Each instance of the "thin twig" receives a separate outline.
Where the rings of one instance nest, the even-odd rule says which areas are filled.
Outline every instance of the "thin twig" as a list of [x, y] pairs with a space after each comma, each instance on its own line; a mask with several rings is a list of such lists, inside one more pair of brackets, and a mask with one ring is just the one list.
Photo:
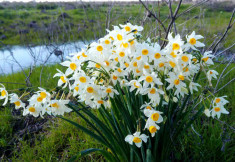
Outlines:
[[232, 27], [235, 21], [235, 18], [232, 24], [232, 22], [235, 12], [235, 7], [232, 14], [233, 15], [231, 15], [229, 23], [224, 33], [217, 43], [215, 45], [213, 49], [211, 50], [214, 52], [216, 48], [221, 42], [225, 37], [228, 32]]
[[234, 57], [235, 57], [235, 53], [229, 62], [223, 70], [221, 74], [220, 75], [219, 79], [217, 81], [216, 85], [214, 89], [214, 93], [215, 93], [219, 83], [222, 78], [223, 75], [226, 70], [230, 65], [232, 62]]
[[[168, 37], [168, 35], [174, 22], [176, 19], [177, 14], [180, 8], [182, 1], [183, 0], [180, 0], [176, 9], [170, 23], [168, 26], [166, 33], [165, 39], [169, 38]], [[163, 41], [163, 42], [161, 46], [162, 49], [165, 45], [167, 41]]]
[[161, 25], [166, 33], [166, 30], [167, 32], [166, 28], [159, 18], [157, 18], [155, 14], [151, 12], [145, 4], [140, 0], [139, 1], [149, 13], [149, 14], [155, 18]]

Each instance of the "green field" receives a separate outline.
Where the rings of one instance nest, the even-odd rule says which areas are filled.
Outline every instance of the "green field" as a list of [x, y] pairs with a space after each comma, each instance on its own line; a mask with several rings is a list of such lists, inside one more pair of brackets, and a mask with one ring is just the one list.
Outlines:
[[[0, 33], [1, 34], [6, 36], [1, 40], [4, 44], [11, 45], [21, 45], [34, 44], [32, 45], [51, 43], [55, 42], [60, 43], [71, 41], [96, 39], [101, 37], [105, 34], [106, 22], [109, 22], [109, 29], [111, 29], [113, 25], [123, 24], [128, 20], [133, 24], [141, 25], [143, 23], [146, 30], [145, 30], [144, 36], [153, 37], [157, 36], [154, 31], [156, 27], [156, 21], [152, 18], [148, 18], [142, 23], [146, 16], [145, 8], [140, 4], [114, 5], [112, 8], [107, 4], [100, 5], [84, 4], [85, 6], [73, 4], [71, 8], [66, 7], [67, 5], [59, 5], [51, 3], [51, 4], [24, 5], [6, 6], [0, 4], [0, 26], [1, 24]], [[229, 21], [232, 11], [232, 4], [226, 3], [216, 5], [217, 8], [211, 8], [209, 4], [205, 4], [192, 10], [186, 14], [184, 14], [176, 20], [176, 25], [178, 32], [184, 35], [191, 33], [193, 30], [204, 36], [206, 45], [208, 45], [221, 36], [225, 29]], [[164, 23], [166, 27], [170, 20], [168, 16], [169, 14], [168, 7], [164, 4], [162, 4], [158, 7], [157, 3], [148, 5], [158, 15], [160, 10], [160, 18]], [[235, 30], [230, 30], [225, 41], [222, 45], [223, 47], [227, 47], [234, 42]], [[192, 4], [182, 4], [180, 9], [179, 14], [189, 8]], [[172, 5], [173, 11], [176, 7], [176, 3]], [[110, 8], [110, 16], [107, 16], [107, 13]], [[149, 35], [150, 30], [153, 32]]]

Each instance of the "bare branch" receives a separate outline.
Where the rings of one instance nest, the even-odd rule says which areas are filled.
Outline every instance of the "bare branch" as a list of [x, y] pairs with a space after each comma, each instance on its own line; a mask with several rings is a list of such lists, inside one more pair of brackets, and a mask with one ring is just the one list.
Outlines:
[[[139, 1], [149, 13], [149, 14], [155, 18], [161, 25], [166, 33], [166, 31], [167, 31], [164, 25], [159, 18], [157, 18], [155, 14], [151, 12], [145, 4], [140, 0]], [[182, 1], [183, 0], [181, 0], [181, 1]]]
[[206, 2], [211, 1], [209, 0], [204, 0], [202, 1], [201, 1], [191, 6], [184, 11], [180, 13], [176, 16], [176, 19], [181, 16], [195, 8], [201, 5]]
[[235, 21], [235, 18], [233, 24], [232, 22], [235, 12], [235, 7], [232, 14], [233, 15], [231, 15], [229, 23], [224, 33], [217, 43], [215, 45], [213, 49], [211, 50], [214, 52], [216, 48], [221, 42], [225, 37], [227, 33], [232, 27]]
[[[175, 10], [174, 14], [169, 25], [168, 26], [166, 33], [165, 39], [169, 38], [168, 37], [168, 35], [174, 22], [176, 19], [177, 14], [180, 8], [182, 1], [183, 0], [180, 0], [176, 9]], [[167, 41], [163, 41], [163, 45], [162, 43], [161, 47], [162, 49], [165, 45]]]
[[222, 78], [223, 75], [226, 70], [232, 62], [234, 57], [235, 57], [235, 53], [229, 62], [223, 70], [221, 74], [220, 75], [219, 79], [218, 79], [215, 87], [214, 92], [215, 93], [219, 83]]

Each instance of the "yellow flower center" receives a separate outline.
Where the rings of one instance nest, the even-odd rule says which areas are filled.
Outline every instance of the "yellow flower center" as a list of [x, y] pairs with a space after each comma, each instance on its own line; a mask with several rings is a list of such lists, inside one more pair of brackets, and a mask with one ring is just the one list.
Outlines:
[[78, 58], [77, 59], [79, 60], [80, 59], [80, 55], [76, 57]]
[[111, 64], [107, 61], [103, 61], [107, 64], [105, 65], [108, 66]]
[[40, 92], [40, 95], [43, 99], [46, 98], [47, 95], [46, 92]]
[[141, 71], [138, 69], [136, 69], [136, 73], [140, 73]]
[[79, 90], [79, 87], [77, 87], [73, 88], [77, 91]]
[[131, 45], [135, 44], [134, 43], [134, 40], [130, 39], [128, 40]]
[[111, 88], [107, 88], [106, 91], [106, 93], [111, 93], [112, 91], [112, 89]]
[[204, 58], [201, 59], [205, 62], [208, 62], [206, 61], [210, 58], [208, 57]]
[[189, 42], [191, 45], [195, 45], [196, 43], [196, 39], [195, 38], [191, 38], [189, 41]]
[[189, 71], [188, 67], [184, 67], [183, 70], [185, 72]]
[[74, 70], [77, 68], [76, 64], [75, 63], [71, 63], [70, 66], [71, 69]]
[[161, 56], [161, 54], [159, 53], [157, 53], [153, 56], [157, 59], [159, 59]]
[[150, 126], [149, 129], [150, 134], [151, 133], [155, 133], [157, 130], [158, 129], [154, 126]]
[[160, 114], [158, 113], [154, 113], [151, 115], [151, 119], [154, 121], [158, 121], [158, 120], [160, 116]]
[[126, 26], [125, 29], [127, 32], [131, 31], [131, 28], [128, 26]]
[[149, 69], [151, 67], [148, 65], [144, 65], [144, 66], [145, 69]]
[[102, 51], [103, 49], [104, 48], [100, 45], [97, 46], [97, 51]]
[[17, 101], [13, 103], [17, 106], [20, 106], [21, 105], [20, 101]]
[[112, 78], [114, 79], [112, 80], [117, 80], [119, 78], [115, 75], [114, 74]]
[[218, 103], [222, 100], [219, 98], [218, 98], [214, 101], [217, 103]]
[[145, 108], [151, 110], [151, 108], [152, 107], [148, 106]]
[[30, 107], [29, 110], [31, 112], [35, 112], [37, 110], [33, 107]]
[[164, 63], [159, 63], [159, 67], [163, 67], [164, 65]]
[[120, 52], [119, 55], [120, 57], [124, 57], [125, 55], [125, 53], [124, 52]]
[[136, 83], [137, 82], [134, 82], [134, 86], [135, 88], [139, 88], [141, 86], [137, 86]]
[[180, 49], [180, 45], [177, 43], [173, 43], [173, 50], [179, 50]]
[[135, 67], [137, 67], [137, 62], [134, 62], [133, 65]]
[[220, 108], [219, 107], [215, 107], [214, 110], [215, 112], [219, 112], [220, 110]]
[[155, 88], [153, 88], [150, 90], [150, 94], [155, 94], [156, 92]]
[[114, 60], [117, 62], [118, 62], [118, 58], [117, 56]]
[[93, 87], [87, 87], [87, 92], [89, 93], [93, 93], [94, 91]]
[[118, 34], [117, 35], [117, 38], [120, 42], [123, 38], [122, 35]]
[[184, 80], [184, 76], [183, 75], [179, 75], [178, 77], [180, 80]]
[[179, 85], [180, 81], [177, 79], [175, 79], [174, 82], [175, 85]]
[[210, 70], [210, 74], [213, 74], [212, 70], [211, 72]]
[[81, 82], [82, 83], [86, 83], [86, 77], [82, 76], [79, 78], [80, 83]]
[[83, 57], [87, 57], [87, 55], [85, 55], [84, 51], [82, 54]]
[[96, 68], [100, 68], [102, 66], [100, 64], [96, 63], [95, 66]]
[[119, 67], [117, 70], [120, 74], [122, 71]]
[[38, 102], [42, 102], [43, 98], [42, 97], [38, 97], [37, 100]]
[[134, 29], [134, 33], [136, 34], [138, 32], [137, 29]]
[[140, 60], [141, 58], [141, 56], [136, 57], [137, 60]]
[[129, 67], [129, 64], [127, 63], [124, 64], [126, 65], [124, 66]]
[[170, 66], [173, 68], [177, 65], [172, 61], [169, 61]]
[[58, 103], [54, 102], [56, 103], [51, 104], [52, 107], [59, 108], [59, 107]]
[[114, 39], [111, 35], [110, 38], [111, 40], [115, 40]]
[[60, 78], [64, 84], [66, 81], [64, 76], [61, 76]]
[[134, 137], [133, 140], [134, 143], [140, 143], [141, 141], [142, 140], [138, 137]]
[[150, 52], [146, 49], [143, 49], [142, 52], [143, 55], [146, 55]]
[[102, 104], [104, 103], [103, 100], [98, 100], [97, 103]]
[[123, 43], [123, 47], [126, 48], [129, 46], [128, 43]]
[[147, 82], [150, 83], [154, 80], [153, 79], [151, 76], [147, 76], [146, 79]]
[[174, 58], [178, 57], [177, 56], [174, 52], [171, 52], [170, 55]]
[[198, 60], [195, 58], [191, 60], [194, 62], [196, 62]]
[[6, 91], [4, 90], [1, 91], [1, 95], [2, 97], [6, 96]]
[[186, 56], [182, 56], [182, 61], [187, 62], [189, 58]]
[[105, 44], [110, 44], [110, 41], [109, 40], [105, 40]]

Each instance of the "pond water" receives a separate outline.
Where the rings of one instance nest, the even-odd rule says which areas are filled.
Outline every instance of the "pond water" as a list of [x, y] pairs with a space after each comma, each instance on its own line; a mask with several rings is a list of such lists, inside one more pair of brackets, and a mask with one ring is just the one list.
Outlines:
[[[54, 64], [62, 61], [65, 57], [71, 53], [79, 52], [82, 48], [89, 44], [89, 42], [85, 42], [80, 41], [76, 42], [57, 45], [44, 46], [46, 45], [32, 47], [20, 46], [14, 46], [10, 48], [10, 52], [8, 49], [4, 49], [0, 50], [0, 75], [3, 75], [12, 73], [17, 72], [21, 70], [21, 67], [25, 69], [25, 68], [29, 68], [31, 66], [36, 66], [44, 64]], [[62, 51], [62, 55], [56, 56], [55, 53], [60, 54], [61, 54]], [[12, 57], [12, 53], [13, 55], [15, 57]]]

